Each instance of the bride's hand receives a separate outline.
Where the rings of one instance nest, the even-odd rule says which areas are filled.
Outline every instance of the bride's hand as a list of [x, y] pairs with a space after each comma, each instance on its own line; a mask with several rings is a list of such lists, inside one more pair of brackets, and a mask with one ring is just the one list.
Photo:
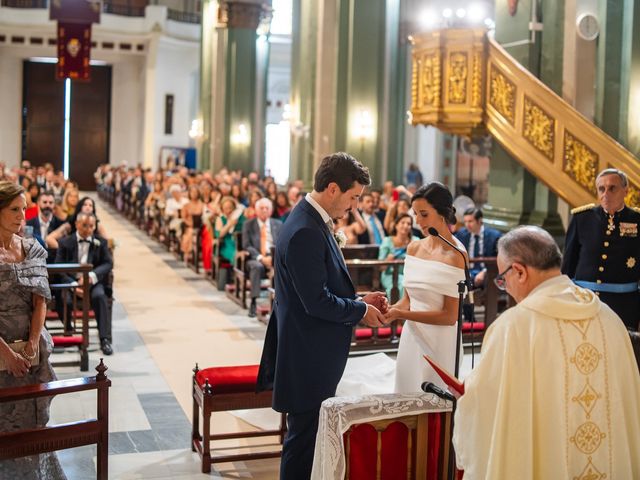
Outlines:
[[388, 324], [396, 320], [401, 318], [400, 314], [400, 310], [396, 308], [390, 308], [384, 315], [385, 319], [385, 323]]

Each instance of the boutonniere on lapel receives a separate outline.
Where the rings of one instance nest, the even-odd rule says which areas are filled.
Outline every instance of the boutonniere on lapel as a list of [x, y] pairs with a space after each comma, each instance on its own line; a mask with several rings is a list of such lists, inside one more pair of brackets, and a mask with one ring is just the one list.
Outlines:
[[339, 248], [341, 249], [347, 245], [347, 238], [345, 233], [341, 230], [340, 230], [336, 232], [335, 231], [333, 235]]
[[95, 247], [99, 247], [100, 245], [100, 241], [98, 239], [94, 238], [92, 240], [92, 245]]

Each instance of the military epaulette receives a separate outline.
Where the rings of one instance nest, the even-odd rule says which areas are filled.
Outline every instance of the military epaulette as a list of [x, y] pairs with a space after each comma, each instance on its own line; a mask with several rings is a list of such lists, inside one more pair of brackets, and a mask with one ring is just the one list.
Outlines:
[[597, 205], [595, 203], [592, 203], [577, 207], [571, 210], [571, 214], [573, 215], [595, 208]]
[[629, 207], [637, 213], [640, 213], [640, 207]]

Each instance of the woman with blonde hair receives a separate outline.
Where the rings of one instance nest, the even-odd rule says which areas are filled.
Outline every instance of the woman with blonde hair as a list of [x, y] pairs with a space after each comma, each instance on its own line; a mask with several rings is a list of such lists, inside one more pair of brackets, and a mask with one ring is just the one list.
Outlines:
[[[51, 298], [46, 269], [47, 251], [33, 238], [22, 238], [18, 234], [25, 219], [26, 197], [24, 188], [12, 182], [0, 181], [0, 388], [21, 387], [54, 381], [56, 377], [48, 358], [52, 350], [52, 339], [44, 327], [46, 311], [46, 301]], [[32, 430], [45, 427], [49, 419], [50, 397], [0, 403], [0, 433], [26, 429]], [[54, 452], [0, 461], [0, 479], [24, 479], [58, 480], [66, 478]]]
[[61, 213], [65, 217], [60, 219], [64, 220], [68, 220], [66, 219], [74, 214], [77, 206], [79, 202], [79, 194], [78, 190], [74, 189], [66, 189], [63, 196], [62, 200], [61, 209]]

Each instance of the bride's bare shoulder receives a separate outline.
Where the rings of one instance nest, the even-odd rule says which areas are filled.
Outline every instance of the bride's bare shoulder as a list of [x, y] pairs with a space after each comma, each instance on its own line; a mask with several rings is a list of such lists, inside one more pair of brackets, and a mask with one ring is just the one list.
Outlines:
[[420, 248], [420, 246], [421, 240], [414, 240], [408, 245], [407, 250], [407, 254], [409, 255], [416, 256], [416, 254]]

